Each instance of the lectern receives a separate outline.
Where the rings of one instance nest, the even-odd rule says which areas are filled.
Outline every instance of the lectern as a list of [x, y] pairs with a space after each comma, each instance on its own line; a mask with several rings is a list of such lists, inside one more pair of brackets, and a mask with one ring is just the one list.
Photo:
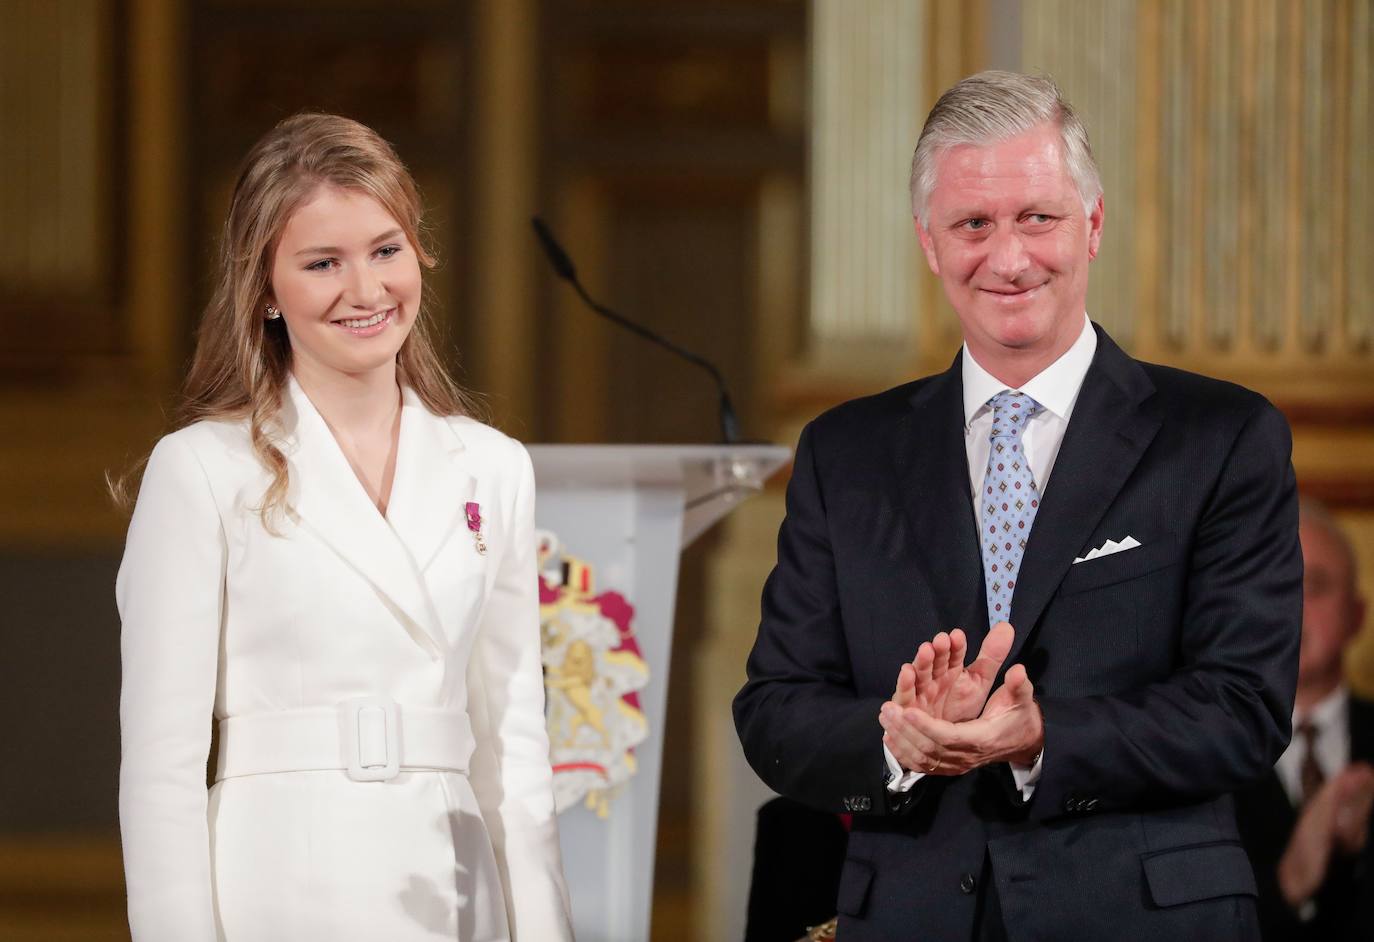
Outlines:
[[707, 446], [597, 446], [531, 445], [537, 485], [536, 523], [540, 531], [541, 605], [550, 741], [564, 863], [578, 942], [642, 942], [649, 938], [667, 684], [680, 550], [750, 495], [790, 458], [790, 448], [771, 445]]

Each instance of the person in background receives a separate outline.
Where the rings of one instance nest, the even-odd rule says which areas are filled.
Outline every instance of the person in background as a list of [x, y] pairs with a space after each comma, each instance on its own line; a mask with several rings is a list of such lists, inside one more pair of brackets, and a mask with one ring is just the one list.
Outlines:
[[1344, 653], [1362, 625], [1366, 605], [1358, 589], [1356, 560], [1352, 544], [1326, 509], [1318, 502], [1305, 498], [1300, 505], [1300, 536], [1305, 565], [1303, 620], [1292, 741], [1264, 782], [1237, 795], [1237, 818], [1259, 882], [1261, 927], [1267, 942], [1310, 940], [1367, 940], [1374, 937], [1368, 898], [1374, 891], [1374, 844], [1370, 841], [1371, 809], [1374, 805], [1374, 702], [1351, 693], [1344, 680]]

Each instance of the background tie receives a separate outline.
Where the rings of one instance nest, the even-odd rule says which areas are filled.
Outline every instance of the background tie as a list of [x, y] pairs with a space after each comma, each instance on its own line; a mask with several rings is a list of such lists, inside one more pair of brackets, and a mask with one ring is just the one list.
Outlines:
[[1025, 548], [1039, 504], [1039, 494], [1022, 447], [1022, 435], [1030, 419], [1041, 406], [1023, 393], [1004, 390], [990, 399], [994, 411], [988, 467], [984, 478], [981, 541], [989, 626], [1011, 618], [1011, 601]]
[[1302, 722], [1297, 729], [1298, 736], [1302, 742], [1303, 756], [1300, 768], [1300, 783], [1303, 805], [1311, 800], [1325, 781], [1325, 776], [1315, 756], [1317, 728], [1311, 722]]

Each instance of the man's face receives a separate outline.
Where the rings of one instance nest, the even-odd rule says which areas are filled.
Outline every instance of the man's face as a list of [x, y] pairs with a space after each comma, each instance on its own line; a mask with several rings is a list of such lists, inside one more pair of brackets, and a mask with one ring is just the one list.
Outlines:
[[1355, 593], [1351, 563], [1337, 539], [1324, 527], [1304, 521], [1300, 525], [1299, 535], [1304, 559], [1304, 586], [1302, 631], [1299, 664], [1300, 683], [1338, 679], [1342, 668], [1342, 656], [1345, 646], [1359, 629], [1363, 616], [1363, 602]]
[[1008, 362], [1036, 363], [1037, 372], [1067, 350], [1082, 329], [1089, 265], [1100, 244], [1104, 209], [1100, 196], [1089, 217], [1063, 158], [1059, 131], [1048, 123], [988, 146], [961, 145], [942, 153], [936, 163], [936, 183], [928, 201], [928, 227], [917, 222], [917, 231], [928, 262], [959, 317], [968, 348], [985, 368]]

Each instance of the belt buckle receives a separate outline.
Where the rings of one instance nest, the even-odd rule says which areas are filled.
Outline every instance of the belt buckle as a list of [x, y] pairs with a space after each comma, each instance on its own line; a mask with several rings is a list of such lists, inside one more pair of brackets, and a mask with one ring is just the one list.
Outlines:
[[343, 701], [338, 704], [343, 766], [349, 778], [357, 782], [387, 781], [396, 777], [400, 770], [400, 709], [396, 701], [385, 697], [361, 697]]

